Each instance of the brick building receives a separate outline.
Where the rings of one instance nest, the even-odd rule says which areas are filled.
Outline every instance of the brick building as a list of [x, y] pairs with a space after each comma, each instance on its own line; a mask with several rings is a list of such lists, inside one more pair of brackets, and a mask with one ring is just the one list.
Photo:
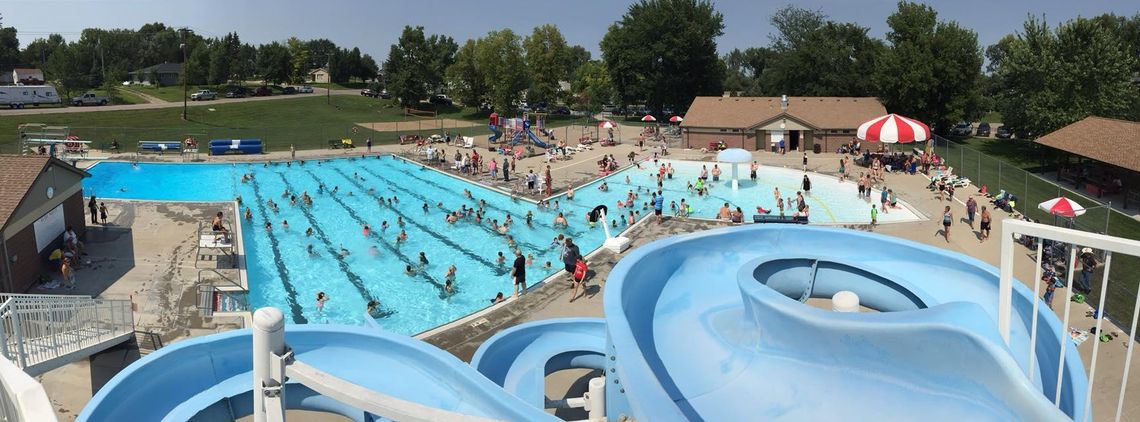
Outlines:
[[835, 151], [839, 146], [852, 140], [859, 125], [869, 120], [887, 114], [885, 107], [874, 97], [787, 97], [786, 102], [780, 97], [696, 97], [688, 110], [681, 125], [683, 130], [683, 139], [686, 147], [701, 148], [723, 140], [731, 147], [742, 148], [749, 150], [770, 150], [782, 139], [789, 151], [809, 151], [819, 144], [821, 151]]
[[38, 279], [40, 275], [55, 272], [57, 268], [48, 268], [47, 259], [51, 251], [62, 244], [62, 236], [66, 226], [73, 226], [80, 238], [85, 234], [85, 205], [82, 188], [82, 179], [90, 174], [58, 159], [39, 155], [24, 156], [0, 154], [0, 238], [0, 292], [21, 293], [27, 291]]

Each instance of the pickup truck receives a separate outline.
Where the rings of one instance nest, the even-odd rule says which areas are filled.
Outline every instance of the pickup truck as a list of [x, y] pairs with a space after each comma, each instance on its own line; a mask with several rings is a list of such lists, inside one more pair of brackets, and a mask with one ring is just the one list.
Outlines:
[[71, 104], [75, 106], [92, 105], [104, 105], [108, 104], [108, 98], [103, 96], [99, 96], [91, 92], [88, 92], [78, 97], [73, 97], [71, 100]]
[[216, 93], [211, 90], [201, 90], [197, 92], [190, 95], [190, 99], [193, 101], [210, 100], [215, 100], [217, 97]]

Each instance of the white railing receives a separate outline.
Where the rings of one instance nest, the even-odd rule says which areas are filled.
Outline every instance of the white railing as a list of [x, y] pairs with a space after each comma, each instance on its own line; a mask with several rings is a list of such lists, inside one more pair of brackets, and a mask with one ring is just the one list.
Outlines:
[[134, 332], [134, 322], [130, 300], [109, 300], [80, 296], [52, 295], [0, 294], [0, 352], [19, 367], [33, 374], [35, 366], [71, 356], [81, 355], [84, 350], [113, 339], [119, 338]]
[[[1095, 333], [1100, 336], [1105, 315], [1104, 309], [1113, 253], [1119, 253], [1140, 257], [1140, 241], [1115, 237], [1018, 220], [1008, 219], [1002, 222], [998, 321], [998, 329], [1005, 342], [1009, 344], [1012, 309], [1014, 250], [1014, 235], [1037, 237], [1036, 271], [1033, 283], [1034, 296], [1031, 320], [1028, 369], [1028, 376], [1031, 381], [1036, 370], [1036, 352], [1038, 329], [1038, 318], [1041, 289], [1043, 247], [1046, 239], [1069, 244], [1066, 263], [1066, 289], [1060, 337], [1064, 341], [1059, 351], [1056, 389], [1053, 402], [1059, 406], [1062, 393], [1064, 370], [1070, 321], [1074, 275], [1077, 271], [1077, 250], [1086, 247], [1104, 251], [1102, 279], [1100, 285], [1095, 324]], [[1140, 295], [1137, 296], [1131, 319], [1131, 329], [1128, 339], [1122, 378], [1115, 413], [1115, 422], [1121, 420], [1133, 351], [1136, 341], [1138, 315], [1140, 315]], [[1098, 361], [1100, 341], [1093, 341], [1093, 348], [1089, 364], [1088, 385], [1083, 400], [1082, 415], [1074, 415], [1074, 420], [1083, 422], [1091, 418], [1090, 410]]]
[[0, 417], [6, 422], [45, 422], [57, 420], [53, 407], [42, 385], [7, 359], [0, 358]]

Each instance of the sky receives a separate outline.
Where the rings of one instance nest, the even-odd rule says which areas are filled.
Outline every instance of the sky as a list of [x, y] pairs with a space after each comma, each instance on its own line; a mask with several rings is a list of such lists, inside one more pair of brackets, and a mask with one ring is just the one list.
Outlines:
[[[582, 45], [599, 57], [598, 44], [609, 26], [620, 18], [632, 0], [528, 0], [451, 0], [309, 0], [122, 0], [116, 1], [0, 0], [3, 25], [17, 28], [22, 45], [56, 32], [71, 40], [77, 39], [83, 28], [137, 28], [148, 22], [161, 22], [174, 27], [188, 27], [205, 36], [218, 37], [235, 30], [244, 42], [258, 44], [295, 36], [302, 39], [327, 38], [343, 47], [356, 47], [382, 61], [391, 44], [396, 41], [404, 25], [423, 25], [428, 33], [446, 33], [460, 42], [506, 26], [522, 34], [529, 34], [536, 25], [555, 23], [571, 45]], [[1089, 17], [1108, 12], [1130, 16], [1140, 13], [1139, 0], [995, 0], [942, 0], [922, 1], [935, 7], [941, 20], [953, 20], [977, 33], [982, 49], [1006, 35], [1020, 30], [1028, 15], [1044, 16], [1052, 25], [1079, 16]], [[869, 28], [872, 36], [882, 38], [889, 29], [885, 19], [897, 8], [894, 0], [736, 0], [713, 2], [724, 16], [725, 31], [717, 41], [720, 54], [739, 48], [768, 45], [772, 28], [768, 20], [774, 11], [792, 2], [803, 8], [822, 10], [831, 20], [856, 23]]]

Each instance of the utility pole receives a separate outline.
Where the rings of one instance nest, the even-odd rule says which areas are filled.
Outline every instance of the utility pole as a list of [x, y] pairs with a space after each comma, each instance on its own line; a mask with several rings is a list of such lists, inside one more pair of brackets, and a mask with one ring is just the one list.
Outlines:
[[187, 80], [189, 72], [187, 57], [187, 44], [183, 43], [179, 45], [183, 53], [183, 61], [182, 78], [184, 94], [183, 101], [183, 109], [181, 117], [184, 121], [188, 120], [187, 107], [188, 107], [187, 103], [188, 93]]
[[327, 73], [326, 96], [326, 101], [328, 105], [331, 105], [331, 90], [332, 84], [331, 61], [331, 54], [327, 57], [326, 68]]
[[111, 85], [107, 79], [106, 80], [105, 65], [104, 50], [101, 44], [101, 38], [97, 38], [97, 46], [99, 50], [101, 69], [103, 83], [107, 92], [106, 93], [109, 98], [113, 99], [114, 97], [111, 92]]

